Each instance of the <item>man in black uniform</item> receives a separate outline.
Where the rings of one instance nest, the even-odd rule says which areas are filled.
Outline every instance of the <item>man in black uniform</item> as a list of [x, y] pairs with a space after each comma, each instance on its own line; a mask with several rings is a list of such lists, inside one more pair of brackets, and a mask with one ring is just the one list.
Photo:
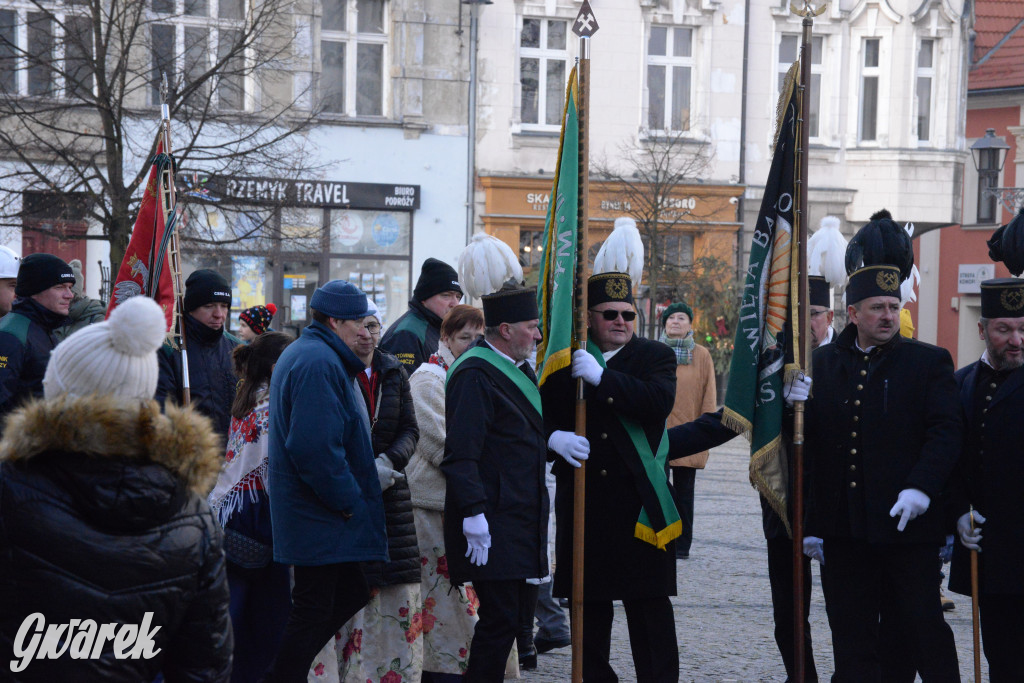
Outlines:
[[836, 681], [881, 681], [879, 622], [883, 602], [888, 600], [898, 623], [905, 626], [906, 658], [916, 663], [924, 681], [959, 681], [959, 671], [952, 631], [944, 620], [934, 580], [935, 557], [944, 540], [941, 513], [929, 506], [942, 492], [959, 455], [962, 427], [951, 358], [948, 351], [899, 335], [900, 271], [896, 266], [872, 265], [853, 272], [847, 290], [849, 323], [835, 342], [816, 349], [813, 354], [814, 391], [807, 403], [806, 474], [808, 487], [805, 535], [822, 539], [825, 562], [822, 566], [822, 583], [833, 640]]
[[455, 269], [440, 260], [428, 258], [423, 264], [407, 311], [387, 329], [379, 344], [380, 348], [396, 356], [403, 363], [409, 376], [437, 350], [440, 336], [440, 326], [445, 315], [458, 304], [463, 295]]
[[[968, 549], [978, 550], [981, 630], [992, 683], [1024, 681], [1024, 516], [1020, 487], [1024, 479], [1024, 358], [1024, 280], [1009, 278], [984, 281], [981, 285], [981, 318], [978, 330], [987, 347], [980, 360], [956, 372], [965, 423], [964, 447], [950, 501], [958, 518], [957, 528], [963, 547], [955, 547], [949, 588], [965, 595], [972, 593]], [[974, 530], [971, 529], [971, 505], [974, 509]]]
[[[571, 460], [588, 453], [584, 548], [583, 677], [586, 682], [618, 680], [609, 662], [614, 600], [622, 600], [625, 609], [637, 682], [678, 681], [679, 667], [674, 617], [669, 597], [676, 594], [675, 545], [673, 541], [682, 531], [667, 485], [665, 423], [674, 403], [676, 361], [671, 347], [633, 335], [634, 310], [630, 277], [622, 273], [601, 273], [588, 280], [589, 340], [595, 348], [573, 353], [572, 368], [553, 373], [544, 384], [545, 423], [550, 437], [547, 446], [564, 457], [553, 465], [556, 478], [556, 566], [554, 595], [570, 597], [572, 574], [574, 472]], [[575, 377], [584, 379], [587, 404], [586, 437], [589, 447], [576, 452], [578, 444], [573, 438]], [[645, 512], [651, 524], [644, 533], [638, 520]], [[664, 495], [672, 513], [661, 506]]]
[[547, 534], [549, 500], [545, 484], [547, 451], [537, 378], [526, 362], [540, 338], [536, 289], [505, 288], [482, 298], [486, 333], [450, 367], [446, 389], [446, 417], [448, 425], [459, 425], [447, 433], [441, 469], [446, 479], [444, 531], [450, 575], [454, 584], [471, 581], [481, 603], [464, 680], [501, 683], [506, 661], [525, 614], [532, 614], [537, 597], [537, 586], [526, 581], [548, 575]]

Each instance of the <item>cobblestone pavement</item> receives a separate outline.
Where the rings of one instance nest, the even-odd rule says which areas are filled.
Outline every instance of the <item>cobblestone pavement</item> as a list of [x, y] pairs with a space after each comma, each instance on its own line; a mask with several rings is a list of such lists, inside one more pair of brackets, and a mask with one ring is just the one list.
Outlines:
[[[678, 561], [678, 596], [673, 598], [679, 647], [681, 681], [785, 681], [785, 672], [775, 645], [766, 553], [758, 498], [747, 479], [748, 445], [745, 439], [739, 438], [713, 451], [707, 469], [697, 472], [694, 535], [690, 559]], [[828, 681], [832, 671], [832, 648], [817, 564], [813, 563], [813, 590], [810, 615], [816, 665], [822, 681]], [[945, 615], [955, 634], [963, 681], [974, 681], [970, 598], [951, 593], [957, 608]], [[540, 655], [537, 670], [523, 673], [523, 680], [532, 683], [560, 683], [570, 681], [571, 661], [570, 647]], [[618, 603], [612, 638], [612, 663], [622, 682], [635, 680], [624, 613]], [[987, 678], [987, 665], [982, 661], [983, 678]]]

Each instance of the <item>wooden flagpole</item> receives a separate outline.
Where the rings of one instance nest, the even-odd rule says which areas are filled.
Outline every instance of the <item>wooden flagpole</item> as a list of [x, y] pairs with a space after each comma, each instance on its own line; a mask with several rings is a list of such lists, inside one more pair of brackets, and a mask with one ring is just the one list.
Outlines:
[[[796, 248], [793, 252], [799, 272], [797, 293], [798, 313], [796, 347], [796, 364], [809, 376], [811, 371], [808, 298], [808, 269], [807, 248], [809, 215], [808, 198], [809, 133], [808, 118], [811, 88], [812, 36], [813, 17], [820, 15], [825, 9], [826, 3], [815, 9], [810, 0], [804, 0], [801, 9], [793, 3], [790, 10], [803, 17], [800, 80], [798, 88], [801, 94], [798, 118], [799, 128], [797, 158], [797, 203], [795, 209], [797, 228]], [[791, 526], [793, 534], [792, 554], [793, 574], [793, 663], [796, 681], [801, 683], [805, 680], [804, 577], [803, 530], [803, 485], [804, 401], [795, 401], [794, 406], [792, 513]]]
[[[190, 405], [190, 385], [183, 303], [184, 290], [182, 285], [179, 240], [175, 225], [170, 240], [169, 252], [174, 294], [174, 309], [172, 329], [177, 329], [182, 361], [182, 405]], [[167, 99], [169, 92], [167, 76], [164, 72], [160, 90], [161, 96], [161, 128], [164, 153], [172, 157], [169, 105]], [[165, 230], [172, 226], [168, 225], [176, 205], [176, 195], [174, 181], [175, 168], [172, 162], [164, 172], [163, 184], [164, 194], [162, 198], [165, 220]], [[160, 273], [153, 273], [154, 284], [151, 292], [155, 291], [156, 284], [159, 280]]]
[[[972, 597], [972, 620], [973, 654], [975, 681], [979, 683], [982, 681], [981, 674], [981, 659], [979, 593], [979, 581], [978, 550], [970, 550], [971, 585]], [[973, 505], [970, 510], [970, 522], [972, 532], [975, 527]]]
[[[587, 263], [589, 247], [588, 230], [589, 172], [588, 149], [589, 119], [590, 37], [597, 31], [598, 26], [588, 0], [584, 0], [573, 26], [573, 31], [579, 38], [577, 118], [579, 131], [578, 157], [579, 169], [577, 260], [575, 270], [575, 336], [578, 347], [585, 350], [587, 343]], [[584, 568], [585, 498], [586, 461], [581, 461], [581, 466], [574, 472], [572, 579], [571, 607], [570, 614], [572, 652], [571, 683], [582, 683]], [[577, 395], [575, 417], [575, 434], [586, 436], [586, 406], [583, 381], [581, 377], [577, 381]]]

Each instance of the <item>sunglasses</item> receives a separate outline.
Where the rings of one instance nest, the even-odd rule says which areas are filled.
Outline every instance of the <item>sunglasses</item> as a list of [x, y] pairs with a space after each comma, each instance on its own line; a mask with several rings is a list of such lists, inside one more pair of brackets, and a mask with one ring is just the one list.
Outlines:
[[621, 314], [621, 316], [625, 322], [632, 322], [636, 317], [636, 312], [631, 310], [624, 311], [612, 310], [608, 310], [598, 311], [591, 309], [592, 312], [600, 314], [605, 321], [615, 321]]

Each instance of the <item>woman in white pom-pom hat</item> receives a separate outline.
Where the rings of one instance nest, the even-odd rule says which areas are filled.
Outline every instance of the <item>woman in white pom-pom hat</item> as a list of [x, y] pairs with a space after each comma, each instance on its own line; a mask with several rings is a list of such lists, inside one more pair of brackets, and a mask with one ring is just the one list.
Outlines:
[[[169, 405], [164, 415], [152, 399], [157, 385], [157, 350], [166, 334], [163, 310], [149, 298], [135, 297], [117, 307], [108, 321], [87, 327], [71, 335], [53, 351], [44, 378], [44, 400], [30, 403], [10, 414], [0, 449], [0, 527], [3, 537], [0, 573], [6, 579], [0, 589], [0, 640], [11, 643], [26, 623], [39, 629], [66, 626], [66, 644], [57, 657], [41, 658], [37, 640], [26, 640], [11, 668], [20, 680], [153, 680], [161, 671], [166, 680], [226, 681], [230, 674], [232, 643], [221, 533], [205, 499], [221, 468], [221, 450], [207, 418]], [[118, 658], [114, 653], [126, 647], [138, 657]], [[104, 638], [108, 623], [118, 636]]]

